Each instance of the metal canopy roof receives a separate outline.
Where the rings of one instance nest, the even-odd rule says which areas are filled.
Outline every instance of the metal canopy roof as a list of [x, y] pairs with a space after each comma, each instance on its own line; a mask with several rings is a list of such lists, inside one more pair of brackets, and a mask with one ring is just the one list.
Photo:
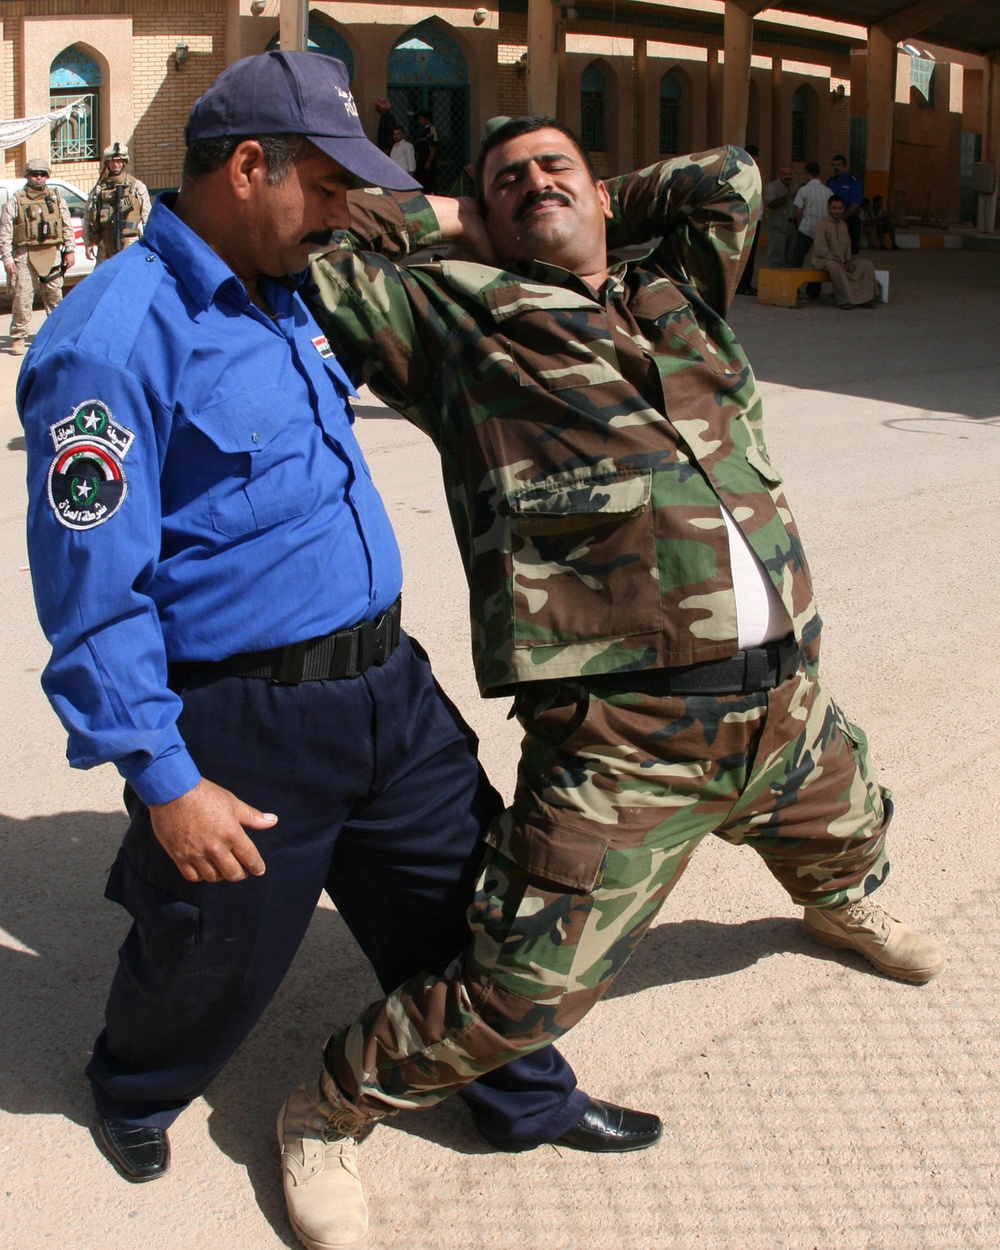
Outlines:
[[[976, 55], [988, 55], [1000, 49], [1000, 0], [919, 0], [915, 3], [901, 3], [897, 0], [773, 0], [768, 8], [868, 27], [877, 25], [895, 42], [911, 38]], [[766, 6], [753, 4], [750, 11], [757, 12]]]
[[[878, 25], [893, 42], [915, 39], [965, 53], [984, 56], [1000, 51], [1000, 0], [848, 0], [735, 0], [742, 8], [755, 15], [764, 26], [767, 22], [767, 11], [792, 13], [866, 28]], [[566, 0], [583, 19], [614, 23], [632, 20], [644, 25], [715, 35], [721, 30], [721, 14], [701, 5], [685, 10], [682, 0], [660, 5], [650, 0]], [[527, 11], [527, 0], [499, 0], [502, 10]], [[838, 35], [822, 29], [813, 33], [812, 41], [838, 43]], [[798, 32], [799, 39], [808, 32]]]

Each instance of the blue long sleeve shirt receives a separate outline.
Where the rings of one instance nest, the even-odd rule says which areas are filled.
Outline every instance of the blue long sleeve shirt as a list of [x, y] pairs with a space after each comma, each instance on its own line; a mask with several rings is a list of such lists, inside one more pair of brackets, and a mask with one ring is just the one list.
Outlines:
[[42, 685], [68, 732], [68, 759], [77, 768], [113, 761], [146, 804], [168, 802], [196, 785], [200, 777], [176, 726], [181, 700], [166, 686], [168, 662], [213, 660], [310, 639], [379, 615], [401, 592], [401, 562], [392, 529], [352, 430], [350, 384], [291, 283], [261, 281], [274, 320], [252, 305], [234, 272], [170, 210], [169, 200], [157, 202], [142, 240], [99, 268], [48, 318], [22, 368], [17, 396], [28, 452], [28, 541], [37, 612], [53, 650]]

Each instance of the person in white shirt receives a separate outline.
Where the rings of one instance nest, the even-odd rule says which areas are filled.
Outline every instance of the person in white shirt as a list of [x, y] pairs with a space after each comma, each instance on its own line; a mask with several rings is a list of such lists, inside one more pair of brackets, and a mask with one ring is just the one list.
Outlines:
[[[827, 202], [833, 193], [821, 180], [819, 164], [809, 161], [804, 167], [809, 180], [797, 191], [794, 201], [797, 229], [792, 247], [791, 267], [801, 267], [812, 245], [816, 223], [827, 216]], [[809, 298], [818, 298], [821, 291], [821, 283], [809, 283], [806, 288]]]
[[414, 147], [405, 137], [405, 131], [400, 125], [393, 128], [393, 145], [389, 154], [391, 159], [405, 171], [412, 174], [416, 166]]

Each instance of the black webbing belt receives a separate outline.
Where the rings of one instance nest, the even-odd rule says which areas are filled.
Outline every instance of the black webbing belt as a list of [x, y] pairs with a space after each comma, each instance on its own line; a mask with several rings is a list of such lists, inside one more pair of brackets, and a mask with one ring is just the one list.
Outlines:
[[371, 667], [384, 663], [399, 645], [401, 602], [398, 598], [395, 603], [377, 618], [322, 637], [265, 651], [243, 654], [212, 662], [180, 662], [168, 665], [169, 684], [174, 690], [195, 682], [199, 684], [229, 676], [269, 679], [284, 684], [297, 684], [305, 681], [337, 679], [358, 676]]
[[759, 692], [775, 688], [798, 670], [802, 659], [801, 649], [791, 634], [782, 639], [743, 651], [725, 659], [682, 667], [654, 669], [594, 676], [585, 679], [587, 685], [598, 689], [605, 688], [642, 691], [658, 695], [721, 695]]

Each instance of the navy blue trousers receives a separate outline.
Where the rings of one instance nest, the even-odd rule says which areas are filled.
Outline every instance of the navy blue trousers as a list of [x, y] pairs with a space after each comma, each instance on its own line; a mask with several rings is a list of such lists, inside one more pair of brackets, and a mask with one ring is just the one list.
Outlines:
[[[130, 795], [131, 823], [110, 876], [106, 896], [125, 907], [134, 921], [122, 947], [106, 1010], [106, 1022], [87, 1069], [99, 1113], [164, 1128], [211, 1083], [252, 1029], [277, 990], [300, 944], [324, 888], [372, 964], [383, 989], [392, 989], [422, 968], [440, 969], [469, 941], [465, 913], [472, 897], [481, 830], [503, 805], [477, 762], [475, 737], [434, 681], [425, 653], [405, 635], [389, 662], [353, 679], [284, 685], [256, 679], [227, 678], [184, 689], [180, 730], [202, 774], [256, 807], [279, 816], [274, 828], [250, 832], [266, 864], [266, 874], [237, 883], [186, 883], [151, 831], [147, 809]], [[465, 1096], [479, 1130], [493, 1142], [514, 1147], [554, 1140], [579, 1120], [588, 1105], [567, 1062], [551, 1047], [524, 1057], [468, 1086]], [[323, 982], [330, 995], [330, 1025], [336, 1023], [337, 966], [331, 961]]]

